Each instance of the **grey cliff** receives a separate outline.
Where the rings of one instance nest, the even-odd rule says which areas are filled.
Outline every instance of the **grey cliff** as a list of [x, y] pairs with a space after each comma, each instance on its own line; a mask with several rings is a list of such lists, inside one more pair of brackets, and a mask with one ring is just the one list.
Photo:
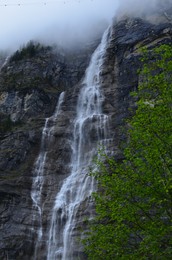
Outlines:
[[[65, 100], [62, 106], [62, 112], [58, 119], [58, 124], [54, 126], [54, 132], [52, 140], [48, 145], [46, 173], [42, 194], [43, 206], [43, 223], [44, 235], [39, 250], [39, 260], [47, 259], [45, 250], [51, 215], [51, 211], [56, 194], [59, 189], [63, 179], [68, 175], [71, 157], [71, 146], [73, 123], [76, 112], [76, 104], [79, 90], [81, 86], [83, 77], [91, 56], [98, 43], [97, 41], [83, 50], [65, 53], [61, 50], [47, 49], [43, 50], [33, 57], [9, 62], [1, 69], [0, 76], [0, 260], [28, 260], [33, 259], [33, 255], [36, 236], [37, 222], [32, 227], [32, 217], [33, 213], [31, 195], [32, 180], [34, 164], [40, 150], [42, 128], [45, 122], [45, 118], [50, 117], [53, 113], [60, 93], [65, 90]], [[152, 14], [148, 17], [134, 18], [123, 16], [119, 20], [114, 19], [109, 35], [107, 48], [102, 71], [102, 89], [104, 93], [103, 112], [110, 116], [110, 122], [109, 131], [114, 141], [111, 146], [115, 156], [120, 159], [121, 154], [119, 147], [120, 143], [126, 139], [125, 134], [120, 128], [126, 127], [125, 119], [131, 115], [130, 108], [135, 109], [135, 103], [129, 92], [138, 88], [139, 78], [137, 71], [141, 66], [140, 59], [141, 55], [140, 47], [146, 46], [150, 48], [165, 43], [171, 43], [172, 37], [172, 29], [171, 10], [165, 12]], [[84, 225], [84, 217], [88, 215], [87, 209], [82, 205], [80, 212], [83, 216], [83, 222], [78, 224], [78, 228], [75, 235], [79, 239], [81, 230]], [[76, 242], [76, 256], [80, 259], [85, 259], [82, 249]], [[94, 139], [94, 132], [92, 138]]]

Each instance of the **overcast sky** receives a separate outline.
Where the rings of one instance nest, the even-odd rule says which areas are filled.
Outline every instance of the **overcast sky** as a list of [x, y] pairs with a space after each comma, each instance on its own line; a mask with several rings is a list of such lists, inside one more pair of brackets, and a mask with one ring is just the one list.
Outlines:
[[73, 35], [73, 37], [80, 37], [85, 35], [98, 22], [103, 19], [107, 19], [110, 21], [118, 5], [118, 0], [68, 0], [64, 1], [60, 0], [0, 0], [0, 49], [12, 47], [16, 48], [32, 39], [41, 39], [53, 41], [60, 41]]
[[121, 7], [121, 10], [133, 12], [137, 13], [139, 11], [146, 8], [148, 11], [152, 6], [156, 6], [158, 1], [164, 2], [168, 0], [0, 0], [0, 49], [12, 48], [14, 50], [31, 40], [40, 40], [51, 43], [59, 43], [63, 44], [65, 41], [70, 44], [70, 40], [78, 40], [85, 37], [86, 38], [89, 33], [94, 33], [97, 24], [101, 24], [100, 21], [105, 20], [111, 21], [112, 18], [116, 13], [117, 8]]

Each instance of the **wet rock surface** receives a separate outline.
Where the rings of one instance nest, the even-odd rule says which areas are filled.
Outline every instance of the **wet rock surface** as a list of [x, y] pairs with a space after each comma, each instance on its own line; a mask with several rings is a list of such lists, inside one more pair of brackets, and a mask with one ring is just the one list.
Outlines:
[[[33, 259], [34, 246], [37, 235], [37, 222], [33, 228], [32, 218], [33, 212], [31, 196], [32, 181], [34, 164], [40, 150], [42, 128], [45, 123], [45, 119], [53, 114], [60, 93], [65, 90], [65, 98], [61, 108], [61, 112], [51, 134], [50, 140], [47, 144], [48, 148], [46, 163], [45, 179], [42, 191], [43, 211], [43, 226], [44, 234], [40, 247], [39, 260], [46, 260], [46, 244], [54, 200], [63, 180], [70, 173], [71, 149], [71, 143], [73, 136], [73, 125], [76, 112], [77, 97], [81, 86], [81, 80], [83, 76], [91, 55], [97, 43], [82, 52], [69, 53], [67, 57], [62, 53], [47, 51], [31, 59], [9, 62], [2, 69], [0, 73], [0, 235], [0, 259], [7, 260], [22, 260]], [[131, 115], [129, 108], [135, 108], [135, 104], [129, 93], [137, 88], [139, 80], [137, 72], [141, 65], [140, 60], [141, 55], [140, 47], [146, 46], [150, 48], [165, 43], [170, 43], [172, 39], [172, 22], [161, 14], [154, 14], [154, 18], [144, 20], [140, 18], [124, 18], [118, 21], [114, 20], [109, 35], [109, 39], [102, 69], [102, 90], [104, 97], [103, 110], [110, 118], [108, 130], [112, 139], [111, 148], [116, 156], [120, 158], [119, 144], [125, 140], [125, 135], [121, 129], [125, 124], [124, 119]], [[83, 222], [78, 223], [75, 232], [76, 242], [80, 235], [80, 231], [84, 225], [84, 219], [89, 213], [82, 203], [79, 215], [83, 215]], [[80, 259], [86, 259], [77, 243], [75, 255]], [[92, 138], [94, 142], [94, 132]]]
[[[70, 160], [70, 146], [66, 140], [72, 138], [70, 129], [71, 121], [75, 112], [74, 107], [75, 99], [71, 98], [74, 86], [83, 76], [91, 55], [99, 41], [97, 40], [84, 49], [78, 50], [73, 53], [68, 51], [65, 58], [63, 53], [58, 53], [58, 50], [46, 49], [34, 57], [15, 61], [8, 61], [2, 68], [0, 74], [0, 234], [0, 259], [31, 259], [34, 251], [34, 244], [32, 228], [33, 211], [32, 206], [31, 192], [33, 171], [35, 162], [40, 150], [42, 129], [45, 123], [45, 118], [50, 117], [54, 112], [58, 99], [60, 93], [65, 90], [69, 91], [64, 106], [64, 111], [69, 110], [60, 115], [57, 126], [53, 126], [56, 130], [52, 135], [52, 142], [49, 143], [49, 153], [47, 157], [47, 176], [46, 189], [50, 190], [50, 194], [43, 192], [43, 198], [47, 198], [47, 212], [52, 206], [59, 179], [63, 179], [66, 172], [64, 165], [67, 165]], [[51, 196], [51, 190], [55, 192]]]

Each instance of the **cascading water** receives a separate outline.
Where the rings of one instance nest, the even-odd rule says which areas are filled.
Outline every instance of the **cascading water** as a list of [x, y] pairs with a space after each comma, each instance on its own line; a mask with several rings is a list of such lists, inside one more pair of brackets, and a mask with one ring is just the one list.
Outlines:
[[35, 252], [34, 259], [36, 259], [37, 254], [37, 250], [43, 234], [42, 219], [42, 190], [44, 183], [44, 172], [46, 161], [47, 154], [48, 150], [48, 144], [50, 143], [52, 136], [54, 126], [58, 119], [58, 116], [60, 112], [60, 109], [64, 99], [64, 92], [62, 92], [59, 97], [55, 112], [52, 117], [46, 118], [44, 127], [42, 133], [41, 145], [40, 152], [36, 161], [35, 164], [33, 171], [33, 181], [32, 185], [31, 196], [33, 203], [33, 208], [34, 212], [33, 217], [33, 224], [34, 226], [36, 221], [36, 226], [38, 226], [38, 231], [36, 243], [35, 248]]
[[3, 61], [1, 65], [0, 63], [0, 72], [2, 70], [4, 66], [8, 63], [10, 56], [7, 56]]
[[102, 113], [102, 103], [104, 99], [101, 89], [101, 72], [107, 43], [109, 28], [104, 34], [100, 44], [93, 55], [89, 66], [86, 72], [85, 78], [83, 82], [83, 87], [79, 95], [77, 106], [77, 114], [74, 125], [73, 139], [72, 148], [71, 173], [64, 181], [61, 188], [56, 197], [51, 220], [47, 251], [47, 260], [55, 260], [59, 259], [66, 260], [71, 260], [78, 259], [77, 248], [75, 248], [76, 224], [78, 225], [78, 221], [83, 221], [82, 217], [78, 220], [79, 210], [82, 206], [82, 204], [87, 203], [88, 208], [90, 203], [89, 203], [92, 192], [95, 190], [95, 181], [88, 173], [94, 156], [97, 155], [98, 146], [102, 145], [106, 146], [107, 137], [107, 132], [108, 116]]

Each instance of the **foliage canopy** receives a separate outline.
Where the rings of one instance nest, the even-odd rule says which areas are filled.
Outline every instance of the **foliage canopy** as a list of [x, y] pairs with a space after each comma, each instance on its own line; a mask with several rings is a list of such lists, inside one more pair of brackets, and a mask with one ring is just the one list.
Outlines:
[[44, 46], [37, 42], [31, 41], [29, 41], [29, 42], [14, 53], [10, 58], [10, 62], [16, 61], [14, 62], [18, 61], [28, 58], [32, 58], [39, 54], [41, 52], [51, 50], [51, 47], [49, 46]]
[[89, 259], [107, 260], [118, 259], [172, 259], [172, 148], [172, 46], [166, 45], [162, 45], [151, 50], [144, 50], [144, 54], [142, 59], [143, 67], [140, 73], [141, 82], [137, 91], [132, 94], [138, 96], [137, 109], [133, 117], [128, 120], [129, 129], [128, 132], [128, 141], [124, 153], [124, 160], [118, 161], [105, 155], [102, 159], [97, 161], [99, 169], [95, 174], [99, 187], [98, 192], [93, 195], [95, 200], [96, 208], [96, 216], [91, 225], [90, 231], [84, 241], [85, 249]]

